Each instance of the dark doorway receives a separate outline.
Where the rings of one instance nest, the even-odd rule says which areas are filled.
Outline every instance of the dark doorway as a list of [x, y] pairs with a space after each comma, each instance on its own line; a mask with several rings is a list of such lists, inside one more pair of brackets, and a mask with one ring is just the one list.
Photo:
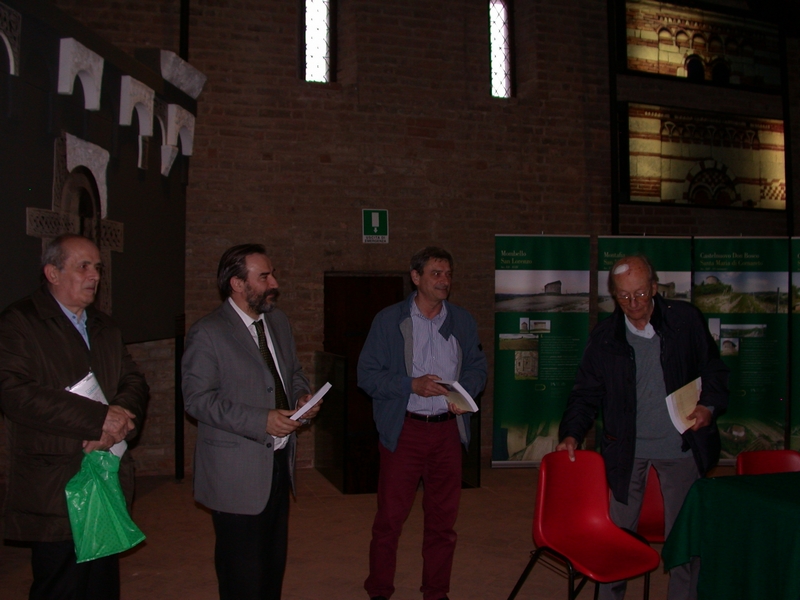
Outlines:
[[[409, 273], [326, 273], [324, 281], [324, 352], [318, 355], [316, 369], [321, 377], [330, 381], [335, 387], [326, 395], [324, 408], [315, 421], [315, 463], [318, 470], [344, 493], [372, 493], [376, 491], [379, 465], [378, 438], [372, 415], [371, 399], [357, 387], [357, 361], [375, 315], [384, 308], [401, 300], [411, 292]], [[336, 389], [336, 380], [342, 389]]]

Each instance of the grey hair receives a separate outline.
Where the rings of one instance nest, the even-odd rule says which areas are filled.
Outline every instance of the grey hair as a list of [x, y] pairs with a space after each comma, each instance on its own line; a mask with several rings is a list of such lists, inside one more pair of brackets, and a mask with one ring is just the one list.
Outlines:
[[50, 241], [43, 252], [41, 259], [41, 265], [42, 271], [48, 265], [53, 265], [59, 270], [63, 270], [67, 259], [67, 253], [64, 247], [65, 243], [71, 240], [76, 239], [86, 240], [94, 244], [92, 240], [82, 235], [71, 233], [67, 233], [58, 236]]

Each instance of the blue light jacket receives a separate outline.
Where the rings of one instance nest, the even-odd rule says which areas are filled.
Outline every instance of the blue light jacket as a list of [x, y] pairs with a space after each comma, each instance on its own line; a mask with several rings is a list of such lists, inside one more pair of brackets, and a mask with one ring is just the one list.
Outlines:
[[[413, 366], [413, 329], [410, 308], [415, 294], [411, 294], [408, 298], [381, 311], [375, 318], [359, 358], [358, 367], [358, 386], [373, 399], [373, 415], [379, 434], [380, 442], [391, 451], [395, 450], [402, 429], [411, 389]], [[476, 321], [464, 308], [446, 302], [447, 315], [438, 332], [447, 340], [452, 334], [458, 342], [458, 381], [473, 398], [483, 391], [487, 377], [487, 362], [479, 341]], [[470, 434], [469, 425], [470, 413], [458, 416], [458, 425], [461, 442], [468, 448]]]

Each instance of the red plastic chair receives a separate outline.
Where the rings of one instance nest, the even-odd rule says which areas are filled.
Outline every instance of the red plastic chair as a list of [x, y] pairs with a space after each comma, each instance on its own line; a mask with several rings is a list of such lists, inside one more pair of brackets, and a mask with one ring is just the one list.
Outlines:
[[762, 451], [752, 451], [739, 453], [737, 457], [736, 468], [737, 475], [749, 475], [788, 472], [800, 472], [800, 453], [793, 450], [764, 450]]
[[664, 503], [660, 485], [660, 481], [655, 468], [651, 466], [648, 474], [646, 487], [644, 495], [637, 529], [637, 533], [644, 538], [650, 543], [664, 543], [665, 537]]
[[[598, 584], [630, 579], [641, 575], [645, 575], [644, 588], [644, 600], [649, 598], [649, 573], [659, 566], [659, 554], [643, 542], [614, 524], [609, 515], [609, 494], [602, 457], [594, 451], [575, 451], [576, 460], [571, 462], [565, 450], [545, 455], [540, 465], [537, 494], [533, 520], [533, 539], [537, 549], [531, 552], [531, 558], [507, 600], [515, 598], [538, 559], [546, 553], [562, 561], [567, 567], [569, 600], [574, 600], [589, 580], [595, 581], [595, 599], [599, 589]], [[576, 575], [582, 579], [575, 587]]]

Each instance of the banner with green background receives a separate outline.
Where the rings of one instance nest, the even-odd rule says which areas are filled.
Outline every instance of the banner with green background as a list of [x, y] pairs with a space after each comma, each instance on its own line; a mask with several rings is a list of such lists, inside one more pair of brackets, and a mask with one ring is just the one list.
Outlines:
[[[792, 276], [791, 314], [790, 318], [791, 326], [792, 374], [800, 374], [800, 238], [792, 238], [791, 243], [791, 252], [790, 263]], [[790, 433], [790, 448], [794, 450], [800, 450], [800, 381], [795, 381], [793, 376], [792, 381], [792, 395]]]
[[558, 428], [588, 336], [590, 292], [590, 244], [588, 236], [511, 236], [497, 235], [496, 240], [495, 308], [494, 429], [493, 466], [535, 464], [558, 444]]
[[783, 448], [787, 394], [788, 324], [789, 285], [788, 239], [768, 238], [695, 238], [694, 251], [693, 302], [705, 314], [712, 335], [719, 345], [722, 358], [731, 370], [729, 410], [718, 419], [722, 441], [722, 464], [730, 464], [739, 452], [745, 451]]

